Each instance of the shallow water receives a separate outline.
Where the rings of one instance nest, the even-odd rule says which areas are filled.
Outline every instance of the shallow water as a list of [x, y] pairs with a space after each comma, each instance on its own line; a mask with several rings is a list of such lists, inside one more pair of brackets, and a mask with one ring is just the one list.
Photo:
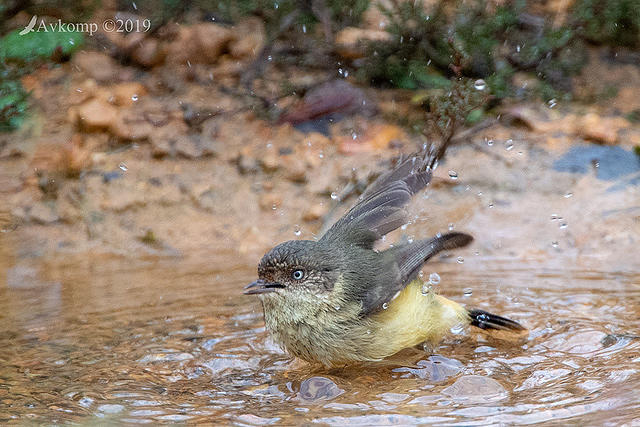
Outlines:
[[319, 423], [331, 425], [448, 424], [532, 423], [556, 420], [560, 423], [601, 425], [640, 424], [640, 277], [634, 272], [575, 269], [570, 263], [554, 266], [475, 256], [460, 264], [454, 258], [442, 258], [428, 264], [424, 271], [441, 274], [440, 292], [458, 301], [514, 318], [532, 329], [528, 341], [519, 343], [502, 342], [467, 333], [452, 338], [431, 355], [415, 350], [406, 351], [387, 363], [328, 370], [293, 361], [267, 338], [258, 300], [241, 294], [241, 286], [254, 279], [255, 266], [238, 261], [234, 253], [216, 253], [208, 261], [170, 258], [129, 259], [72, 255], [46, 261], [23, 254], [0, 256], [0, 422], [91, 422], [106, 420], [130, 423], [155, 423], [164, 421], [221, 422], [243, 425]]

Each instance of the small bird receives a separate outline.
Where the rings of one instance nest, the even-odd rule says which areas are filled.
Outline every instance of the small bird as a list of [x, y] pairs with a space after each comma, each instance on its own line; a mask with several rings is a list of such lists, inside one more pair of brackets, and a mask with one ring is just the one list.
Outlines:
[[358, 202], [317, 241], [297, 240], [281, 243], [265, 254], [258, 266], [259, 279], [245, 287], [244, 294], [258, 295], [262, 302], [266, 327], [276, 341], [291, 354], [310, 362], [318, 362], [328, 367], [366, 361], [379, 361], [404, 349], [420, 344], [433, 349], [457, 326], [471, 325], [484, 329], [494, 329], [521, 333], [527, 330], [516, 322], [481, 310], [467, 310], [459, 304], [435, 293], [417, 277], [423, 264], [440, 251], [464, 247], [474, 239], [468, 234], [453, 232], [427, 239], [401, 243], [382, 251], [374, 250], [374, 244], [385, 235], [408, 222], [406, 206], [414, 195], [429, 184], [433, 171], [442, 152], [426, 149], [399, 162], [395, 168], [375, 180], [360, 197]]

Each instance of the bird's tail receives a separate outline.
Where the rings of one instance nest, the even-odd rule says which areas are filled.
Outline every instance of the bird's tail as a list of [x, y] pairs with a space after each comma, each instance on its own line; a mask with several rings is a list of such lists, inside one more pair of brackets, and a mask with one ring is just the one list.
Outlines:
[[519, 332], [526, 331], [524, 327], [518, 323], [510, 319], [487, 312], [483, 310], [475, 309], [467, 311], [470, 318], [470, 325], [486, 330], [495, 330]]

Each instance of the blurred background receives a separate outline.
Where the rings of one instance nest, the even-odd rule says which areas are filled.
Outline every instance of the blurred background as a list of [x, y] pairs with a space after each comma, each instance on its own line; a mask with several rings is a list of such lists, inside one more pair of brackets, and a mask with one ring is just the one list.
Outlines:
[[[318, 423], [336, 425], [537, 423], [552, 420], [616, 425], [638, 423], [640, 296], [640, 2], [636, 0], [461, 1], [399, 0], [206, 0], [74, 1], [6, 0], [0, 6], [0, 422], [221, 422], [245, 425]], [[432, 144], [451, 144], [428, 190], [414, 198], [411, 222], [380, 243], [382, 249], [395, 241], [455, 230], [473, 234], [473, 245], [430, 261], [423, 270], [441, 293], [473, 307], [489, 309], [525, 324], [532, 331], [527, 343], [507, 344], [456, 333], [433, 356], [415, 349], [388, 363], [327, 371], [292, 360], [267, 338], [259, 302], [240, 293], [243, 285], [255, 279], [257, 262], [268, 249], [287, 239], [312, 239], [351, 205], [367, 186], [400, 157]]]

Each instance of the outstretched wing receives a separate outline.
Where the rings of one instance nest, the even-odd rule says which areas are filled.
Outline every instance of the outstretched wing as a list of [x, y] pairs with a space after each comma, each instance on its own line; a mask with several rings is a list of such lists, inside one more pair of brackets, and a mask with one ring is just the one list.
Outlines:
[[[424, 263], [439, 252], [466, 246], [473, 240], [472, 236], [458, 232], [445, 234], [431, 239], [422, 240], [390, 248], [380, 254], [382, 262], [388, 265], [382, 266], [379, 276], [372, 278], [361, 291], [361, 296], [363, 303], [363, 314], [367, 314], [380, 308], [385, 302], [389, 302], [395, 295], [415, 279]], [[391, 271], [398, 272], [391, 278], [383, 272]]]
[[432, 170], [437, 158], [434, 150], [425, 150], [425, 152], [412, 155], [403, 161], [394, 169], [382, 175], [368, 187], [366, 191], [361, 195], [357, 204], [352, 208], [325, 233], [320, 240], [327, 241], [339, 241], [360, 246], [367, 249], [372, 249], [375, 242], [386, 234], [396, 229], [407, 222], [407, 212], [405, 208], [412, 196], [427, 186], [432, 176]]

